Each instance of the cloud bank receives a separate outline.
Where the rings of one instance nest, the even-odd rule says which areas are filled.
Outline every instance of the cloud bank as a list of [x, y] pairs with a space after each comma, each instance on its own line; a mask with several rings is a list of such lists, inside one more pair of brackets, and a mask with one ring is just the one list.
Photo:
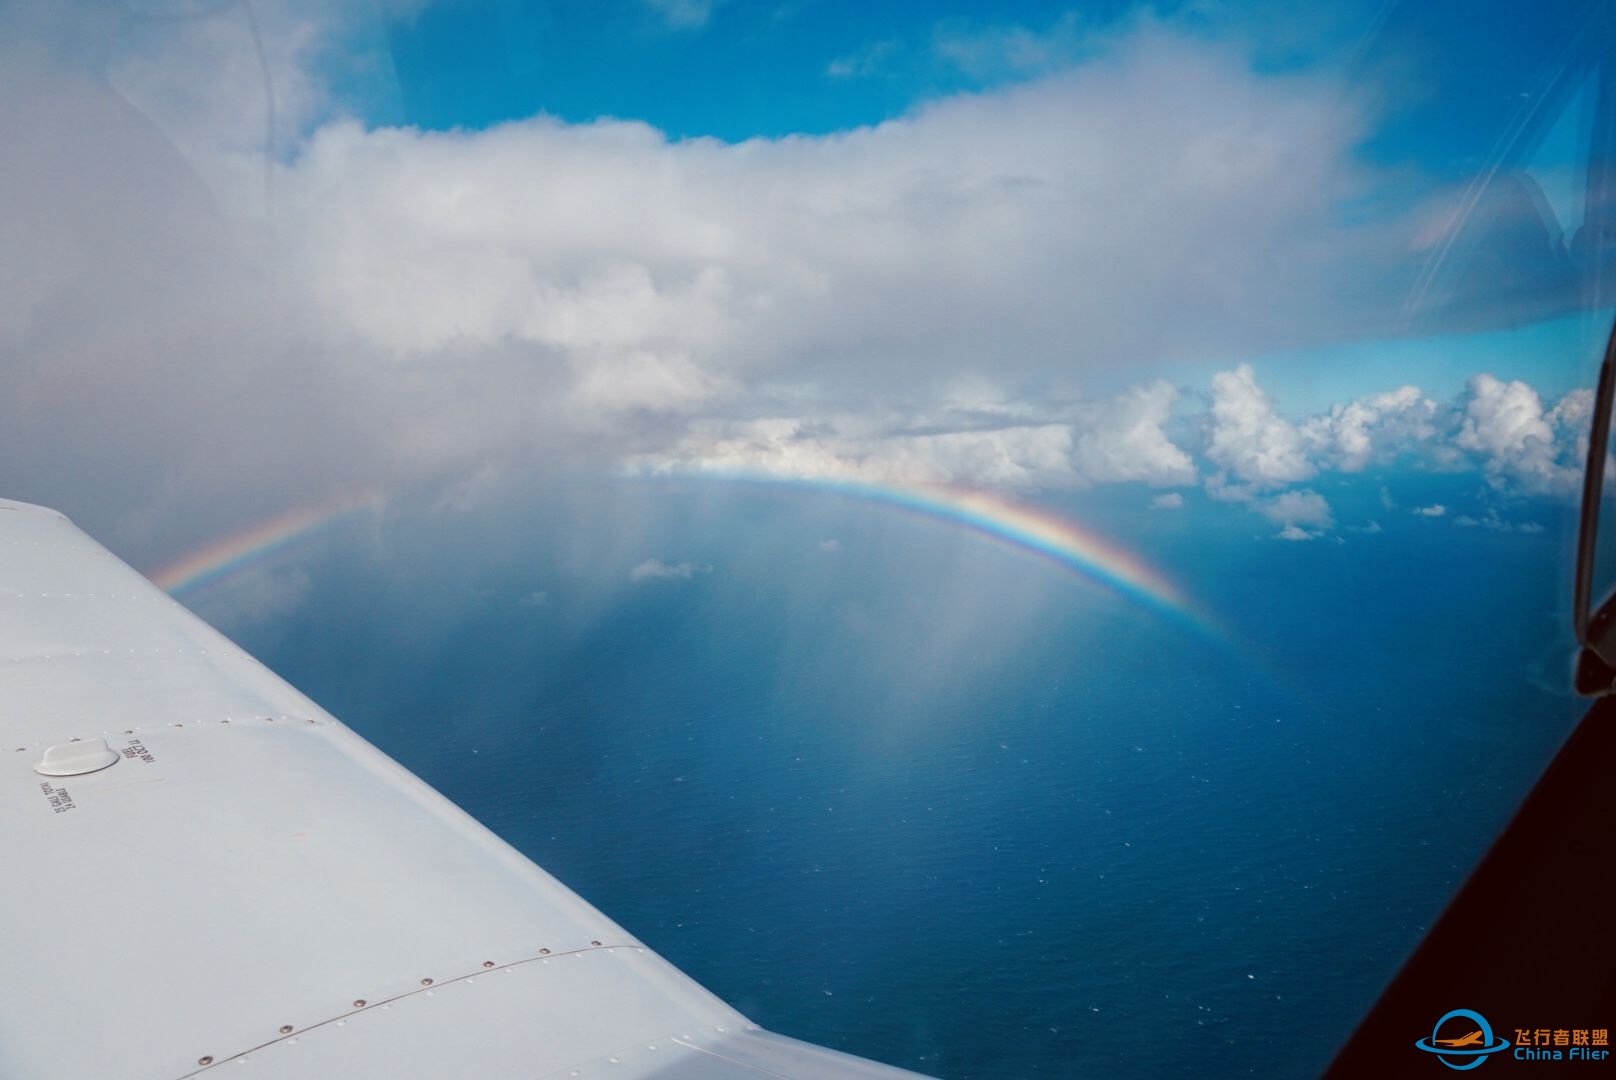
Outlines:
[[[1547, 404], [1527, 385], [1478, 375], [1459, 402], [1439, 402], [1412, 386], [1388, 389], [1311, 417], [1287, 417], [1248, 363], [1227, 364], [1186, 385], [1127, 373], [1212, 356], [1246, 356], [1373, 329], [1383, 304], [1362, 283], [1403, 255], [1402, 234], [1385, 222], [1342, 223], [1337, 207], [1380, 182], [1353, 154], [1368, 119], [1341, 85], [1320, 74], [1260, 72], [1236, 47], [1179, 36], [1150, 19], [1069, 53], [1082, 58], [1009, 88], [942, 98], [886, 124], [833, 134], [744, 141], [675, 140], [632, 120], [568, 124], [543, 116], [486, 130], [441, 132], [371, 126], [343, 112], [330, 86], [365, 79], [362, 51], [330, 69], [345, 9], [269, 5], [257, 44], [224, 16], [167, 22], [103, 41], [86, 29], [11, 19], [0, 76], [0, 216], [0, 483], [10, 495], [57, 504], [124, 539], [161, 546], [184, 521], [193, 535], [338, 492], [434, 487], [463, 495], [500, 472], [581, 464], [659, 471], [718, 469], [1036, 490], [1113, 483], [1190, 487], [1244, 502], [1286, 530], [1318, 535], [1333, 526], [1304, 485], [1320, 474], [1409, 460], [1438, 469], [1478, 468], [1499, 489], [1562, 494], [1575, 484], [1575, 442], [1587, 395]], [[653, 3], [671, 26], [699, 26], [714, 4]], [[264, 127], [266, 87], [276, 103], [274, 130]], [[1116, 393], [1083, 392], [1102, 373]]]

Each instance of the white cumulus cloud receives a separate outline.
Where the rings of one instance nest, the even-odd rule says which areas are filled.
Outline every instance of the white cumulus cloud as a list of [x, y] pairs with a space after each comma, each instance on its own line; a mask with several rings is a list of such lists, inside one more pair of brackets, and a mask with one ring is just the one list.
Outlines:
[[1332, 406], [1327, 413], [1305, 420], [1299, 427], [1312, 455], [1320, 465], [1344, 472], [1358, 472], [1369, 466], [1391, 464], [1407, 453], [1446, 459], [1451, 456], [1441, 450], [1445, 409], [1414, 385]]
[[1585, 391], [1574, 391], [1551, 410], [1546, 410], [1537, 391], [1521, 380], [1504, 381], [1484, 372], [1469, 380], [1463, 420], [1454, 445], [1479, 457], [1484, 474], [1497, 486], [1512, 485], [1528, 493], [1567, 495], [1577, 490], [1581, 479], [1580, 463], [1576, 460], [1577, 432], [1586, 422], [1592, 396]]
[[1234, 370], [1213, 375], [1207, 458], [1234, 479], [1255, 489], [1270, 488], [1310, 479], [1319, 471], [1308, 456], [1308, 442], [1299, 429], [1280, 415], [1269, 395], [1258, 386], [1252, 365], [1242, 364]]

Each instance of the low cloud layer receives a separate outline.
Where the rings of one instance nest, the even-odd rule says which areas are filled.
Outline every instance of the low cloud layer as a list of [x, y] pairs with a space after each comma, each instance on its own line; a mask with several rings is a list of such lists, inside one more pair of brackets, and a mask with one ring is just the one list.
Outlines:
[[[1277, 535], [1286, 540], [1316, 539], [1334, 532], [1337, 523], [1326, 498], [1304, 485], [1325, 475], [1396, 469], [1477, 476], [1499, 496], [1570, 499], [1579, 493], [1592, 393], [1580, 388], [1549, 404], [1527, 384], [1480, 373], [1457, 396], [1441, 401], [1410, 385], [1337, 404], [1320, 414], [1291, 418], [1282, 413], [1250, 364], [1211, 375], [1206, 393], [1181, 393], [1162, 381], [1135, 388], [1104, 404], [1071, 406], [1041, 417], [1028, 405], [1018, 412], [1002, 406], [998, 425], [944, 436], [914, 436], [851, 416], [817, 420], [794, 416], [699, 427], [666, 451], [641, 457], [633, 463], [639, 472], [722, 472], [889, 483], [965, 484], [1031, 491], [1127, 481], [1171, 488], [1201, 485], [1216, 500], [1243, 504], [1281, 528]], [[1179, 509], [1184, 499], [1176, 490], [1152, 497], [1153, 509]], [[1444, 517], [1446, 506], [1413, 507], [1419, 517]], [[1397, 505], [1383, 487], [1380, 501], [1388, 511]]]

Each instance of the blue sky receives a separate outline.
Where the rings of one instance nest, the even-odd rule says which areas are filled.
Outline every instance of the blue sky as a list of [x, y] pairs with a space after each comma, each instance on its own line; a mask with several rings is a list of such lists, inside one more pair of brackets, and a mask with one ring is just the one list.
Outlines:
[[[644, 120], [675, 137], [712, 136], [727, 140], [832, 132], [893, 119], [926, 99], [1048, 73], [1081, 57], [1084, 36], [1135, 14], [1132, 4], [978, 3], [725, 2], [678, 0], [580, 5], [453, 1], [432, 3], [387, 22], [382, 30], [397, 73], [399, 100], [365, 101], [360, 106], [375, 119], [433, 127], [479, 127], [545, 112], [576, 123], [604, 116]], [[990, 55], [992, 41], [1025, 38], [1024, 56]], [[965, 46], [976, 45], [984, 55], [973, 60]]]
[[1142, 19], [1157, 22], [1207, 42], [1244, 47], [1259, 71], [1286, 72], [1327, 67], [1375, 81], [1396, 79], [1374, 51], [1390, 32], [1401, 37], [1401, 49], [1420, 49], [1419, 93], [1401, 102], [1365, 146], [1370, 155], [1456, 171], [1475, 165], [1516, 97], [1563, 47], [1562, 28], [1585, 5], [1564, 0], [1530, 9], [1442, 3], [1395, 11], [1382, 4], [1355, 1], [1305, 13], [1272, 3], [993, 2], [863, 4], [833, 0], [624, 0], [586, 5], [484, 0], [433, 0], [360, 27], [353, 42], [388, 53], [394, 69], [388, 93], [356, 87], [352, 102], [370, 121], [436, 128], [479, 128], [544, 112], [575, 123], [606, 116], [643, 120], [674, 137], [711, 136], [731, 141], [796, 134], [822, 134], [890, 120], [929, 100], [1044, 76], [1093, 58], [1105, 37], [1125, 33]]

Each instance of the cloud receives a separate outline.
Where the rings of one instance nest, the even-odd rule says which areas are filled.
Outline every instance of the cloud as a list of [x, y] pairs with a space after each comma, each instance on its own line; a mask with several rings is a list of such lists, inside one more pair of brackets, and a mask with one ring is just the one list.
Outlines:
[[714, 568], [710, 565], [700, 565], [690, 562], [670, 564], [652, 557], [633, 567], [629, 573], [629, 579], [636, 584], [659, 580], [688, 580], [697, 574], [711, 573]]
[[[1104, 402], [1019, 402], [986, 382], [957, 383], [937, 411], [917, 416], [855, 414], [779, 417], [743, 422], [696, 422], [689, 435], [671, 450], [639, 459], [635, 467], [652, 471], [677, 468], [755, 470], [779, 475], [851, 478], [875, 482], [953, 483], [1031, 489], [1125, 482], [1191, 484], [1206, 464], [1218, 467], [1205, 475], [1205, 489], [1217, 500], [1253, 503], [1270, 493], [1328, 472], [1349, 473], [1396, 467], [1447, 473], [1479, 468], [1494, 487], [1517, 494], [1563, 496], [1577, 490], [1591, 412], [1591, 391], [1575, 389], [1546, 411], [1534, 390], [1521, 382], [1506, 384], [1485, 372], [1470, 381], [1462, 398], [1442, 404], [1412, 384], [1331, 406], [1321, 413], [1292, 420], [1282, 414], [1249, 363], [1211, 376], [1211, 405], [1199, 420], [1205, 433], [1200, 462], [1168, 430], [1193, 424], [1195, 418], [1174, 419], [1179, 392], [1163, 380], [1137, 385]], [[1512, 434], [1510, 408], [1523, 406], [1530, 437]], [[1387, 486], [1380, 485], [1379, 500], [1387, 510], [1397, 506]], [[915, 436], [915, 426], [937, 432]]]
[[1172, 510], [1181, 509], [1184, 505], [1183, 496], [1176, 491], [1155, 496], [1150, 500], [1150, 508], [1160, 510]]
[[957, 21], [945, 22], [934, 31], [933, 50], [936, 59], [976, 81], [989, 82], [1009, 78], [1026, 78], [1069, 67], [1084, 57], [1093, 53], [1099, 44], [1094, 28], [1084, 23], [1075, 12], [1064, 12], [1042, 31], [1017, 24], [973, 26]]
[[1490, 509], [1479, 519], [1466, 514], [1453, 518], [1454, 525], [1467, 528], [1474, 528], [1478, 527], [1500, 532], [1517, 532], [1527, 534], [1536, 534], [1544, 532], [1544, 527], [1539, 523], [1531, 521], [1521, 522], [1512, 522], [1503, 519], [1496, 509]]
[[[740, 376], [902, 376], [976, 370], [983, 357], [1025, 372], [1060, 361], [1098, 364], [1145, 336], [1206, 345], [1229, 336], [1228, 308], [1204, 284], [1256, 273], [1256, 250], [1284, 240], [1277, 219], [1303, 229], [1329, 202], [1303, 180], [1341, 171], [1354, 122], [1301, 84], [1282, 88], [1240, 70], [1238, 62], [1155, 33], [1132, 42], [1112, 63], [1000, 92], [952, 97], [898, 121], [833, 136], [754, 140], [734, 147], [702, 139], [674, 142], [632, 121], [570, 126], [541, 119], [466, 135], [376, 130], [338, 121], [317, 131], [283, 182], [298, 261], [333, 320], [395, 352], [502, 343], [561, 351], [569, 369], [592, 369], [631, 350], [649, 360], [692, 362], [712, 385]], [[1126, 239], [1147, 225], [1155, 241], [1148, 251]], [[1175, 319], [1147, 317], [1172, 306]], [[1144, 189], [1126, 178], [1152, 175]]]
[[1137, 481], [1160, 485], [1195, 483], [1197, 471], [1190, 455], [1171, 441], [1164, 430], [1179, 394], [1172, 385], [1160, 379], [1151, 384], [1133, 387], [1107, 405], [1090, 411], [1085, 429], [1076, 439], [1073, 457], [1075, 467], [1085, 478], [1097, 482]]
[[1213, 375], [1207, 458], [1238, 481], [1258, 491], [1312, 478], [1319, 471], [1307, 455], [1308, 443], [1298, 428], [1279, 415], [1271, 399], [1257, 384], [1252, 365], [1243, 363], [1234, 370]]
[[1409, 453], [1450, 464], [1454, 454], [1440, 442], [1447, 411], [1435, 401], [1427, 397], [1415, 386], [1407, 385], [1392, 391], [1372, 395], [1332, 407], [1327, 413], [1310, 418], [1300, 425], [1301, 434], [1318, 465], [1344, 472], [1359, 472], [1371, 465], [1388, 466]]
[[1252, 507], [1260, 514], [1283, 527], [1277, 537], [1288, 540], [1315, 539], [1334, 529], [1334, 517], [1327, 500], [1315, 491], [1305, 489], [1284, 492], [1276, 496], [1255, 502]]
[[[140, 127], [159, 135], [206, 187], [208, 198], [225, 214], [261, 223], [276, 212], [276, 177], [265, 160], [294, 160], [307, 136], [332, 116], [352, 112], [350, 101], [379, 100], [398, 94], [392, 56], [376, 26], [377, 5], [355, 0], [273, 0], [252, 5], [250, 19], [217, 4], [157, 2], [127, 5], [126, 20], [85, 19], [93, 4], [20, 5], [50, 12], [48, 27], [6, 25], [7, 10], [0, 8], [0, 42], [9, 37], [25, 60], [7, 54], [3, 59], [21, 76], [7, 91], [22, 94], [20, 105], [64, 75], [101, 80], [140, 113]], [[29, 30], [56, 44], [57, 55], [95, 56], [101, 63], [49, 71], [30, 56]], [[398, 17], [413, 17], [425, 0], [390, 0], [382, 6]], [[140, 194], [139, 183], [125, 175], [120, 188]], [[121, 154], [108, 152], [103, 160], [116, 165]]]
[[832, 538], [820, 540], [818, 546], [820, 551], [827, 553], [835, 553], [839, 551], [842, 545], [838, 539]]
[[550, 598], [547, 591], [535, 591], [525, 594], [518, 602], [521, 607], [534, 608], [547, 606]]
[[[216, 19], [174, 25], [160, 41], [87, 42], [66, 55], [109, 58], [97, 69], [4, 59], [0, 133], [13, 148], [0, 172], [0, 385], [0, 483], [141, 535], [174, 521], [257, 515], [248, 499], [318, 498], [340, 489], [442, 484], [482, 470], [681, 457], [708, 444], [825, 458], [875, 474], [1026, 488], [1112, 481], [1193, 482], [1195, 462], [1161, 427], [1172, 392], [1150, 383], [1118, 398], [1118, 414], [983, 418], [948, 407], [960, 379], [991, 374], [1023, 402], [1076, 373], [1177, 353], [1260, 349], [1327, 332], [1344, 268], [1305, 256], [1338, 234], [1335, 200], [1366, 181], [1352, 153], [1361, 119], [1325, 78], [1257, 73], [1236, 50], [1186, 39], [1153, 24], [1109, 39], [1091, 63], [1005, 89], [941, 98], [887, 123], [834, 134], [745, 141], [675, 140], [632, 120], [571, 125], [545, 116], [477, 132], [368, 127], [343, 112], [319, 65], [347, 24], [312, 5], [265, 16], [264, 34], [278, 113], [272, 166], [263, 163], [265, 90], [251, 41]], [[677, 4], [663, 13], [689, 26], [710, 8]], [[240, 424], [240, 401], [253, 401], [256, 423]], [[138, 109], [106, 89], [107, 72]], [[1238, 297], [1269, 296], [1260, 314]]]
[[[479, 131], [438, 132], [366, 125], [333, 88], [380, 77], [364, 49], [333, 59], [363, 5], [264, 5], [259, 43], [234, 19], [173, 20], [118, 40], [76, 27], [54, 61], [13, 33], [0, 48], [0, 255], [0, 489], [65, 508], [127, 549], [163, 550], [293, 505], [360, 491], [477, 491], [502, 473], [586, 465], [654, 471], [715, 469], [1038, 491], [1101, 483], [1196, 484], [1293, 529], [1321, 533], [1334, 524], [1276, 508], [1290, 486], [1409, 459], [1436, 468], [1477, 468], [1502, 490], [1560, 495], [1573, 487], [1586, 390], [1547, 407], [1529, 386], [1478, 375], [1460, 402], [1440, 402], [1411, 385], [1353, 399], [1312, 417], [1286, 417], [1246, 363], [1213, 376], [1203, 416], [1200, 379], [1139, 381], [1115, 394], [1081, 395], [1143, 365], [1209, 356], [1249, 357], [1374, 330], [1383, 298], [1359, 286], [1407, 250], [1390, 225], [1342, 225], [1341, 202], [1385, 185], [1355, 154], [1365, 116], [1332, 76], [1259, 67], [1236, 47], [1180, 35], [1152, 20], [1118, 22], [1095, 37], [1067, 16], [1043, 30], [947, 25], [932, 42], [960, 70], [1016, 72], [1016, 86], [938, 98], [888, 122], [837, 133], [746, 140], [675, 139], [632, 119], [573, 124], [543, 116]], [[671, 0], [652, 7], [671, 26], [701, 26], [716, 4]], [[262, 44], [277, 116], [268, 130]]]
[[1591, 392], [1574, 390], [1547, 412], [1537, 391], [1519, 380], [1506, 382], [1484, 372], [1469, 380], [1463, 419], [1454, 444], [1480, 458], [1483, 472], [1495, 486], [1512, 485], [1527, 493], [1565, 495], [1576, 493], [1581, 484], [1581, 467], [1575, 451], [1579, 441], [1585, 453], [1586, 435], [1582, 434], [1591, 411]]
[[903, 43], [895, 40], [881, 40], [834, 59], [828, 63], [825, 72], [828, 77], [835, 79], [867, 78], [887, 73], [892, 62], [904, 53]]
[[[1286, 539], [1299, 539], [1292, 527], [1318, 535], [1334, 526], [1323, 518], [1309, 522], [1296, 512], [1305, 504], [1264, 497], [1269, 493], [1326, 472], [1352, 474], [1371, 468], [1414, 468], [1445, 473], [1478, 468], [1494, 488], [1511, 495], [1565, 497], [1579, 490], [1581, 471], [1578, 463], [1586, 453], [1592, 394], [1586, 389], [1573, 390], [1547, 410], [1536, 391], [1522, 381], [1506, 382], [1484, 372], [1472, 378], [1460, 398], [1442, 404], [1412, 385], [1331, 406], [1322, 413], [1293, 422], [1280, 414], [1270, 396], [1258, 385], [1255, 370], [1248, 364], [1213, 375], [1211, 402], [1206, 419], [1205, 457], [1222, 468], [1206, 477], [1205, 488], [1214, 499], [1243, 503], [1283, 525]], [[1448, 511], [1438, 504], [1410, 510], [1418, 516], [1439, 517]], [[1398, 505], [1385, 485], [1379, 487], [1379, 503], [1388, 510]]]
[[1594, 404], [1594, 390], [1587, 388], [1576, 388], [1564, 395], [1549, 412], [1546, 418], [1555, 431], [1557, 440], [1565, 445], [1565, 455], [1579, 466], [1586, 463]]
[[725, 0], [645, 0], [646, 5], [670, 28], [678, 30], [696, 29], [705, 26], [710, 20], [714, 12]]
[[873, 483], [957, 484], [1006, 488], [1068, 487], [1083, 481], [1072, 468], [1072, 429], [1064, 423], [1033, 423], [925, 434], [907, 434], [908, 422], [896, 417], [872, 418], [849, 413], [824, 417], [775, 417], [743, 422], [695, 421], [686, 435], [668, 449], [631, 460], [631, 466], [640, 472], [715, 471], [761, 472], [776, 476], [852, 479]]
[[1312, 490], [1286, 491], [1272, 498], [1256, 502], [1253, 508], [1264, 517], [1283, 526], [1278, 538], [1289, 540], [1315, 539], [1334, 528], [1333, 514], [1326, 499]]

